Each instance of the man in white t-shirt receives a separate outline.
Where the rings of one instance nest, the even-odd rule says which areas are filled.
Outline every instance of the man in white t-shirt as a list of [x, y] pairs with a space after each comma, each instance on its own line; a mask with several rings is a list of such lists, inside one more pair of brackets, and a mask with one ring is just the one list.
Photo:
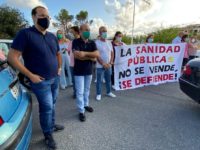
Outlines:
[[111, 44], [112, 43], [105, 39], [107, 39], [107, 31], [106, 27], [103, 26], [99, 28], [99, 33], [100, 37], [97, 41], [96, 39], [96, 45], [98, 50], [100, 54], [100, 57], [98, 57], [96, 67], [97, 80], [96, 87], [96, 100], [101, 100], [102, 82], [101, 83], [104, 74], [106, 86], [106, 90], [107, 96], [112, 97], [117, 97], [111, 91], [111, 75], [113, 62], [113, 49]]

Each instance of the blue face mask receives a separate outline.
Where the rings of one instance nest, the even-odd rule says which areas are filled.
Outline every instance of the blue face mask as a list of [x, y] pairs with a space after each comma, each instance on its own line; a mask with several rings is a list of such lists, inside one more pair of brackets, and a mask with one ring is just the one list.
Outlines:
[[149, 38], [148, 41], [148, 43], [153, 43], [153, 39], [151, 38]]
[[107, 38], [107, 32], [102, 32], [101, 35], [102, 38], [105, 39]]

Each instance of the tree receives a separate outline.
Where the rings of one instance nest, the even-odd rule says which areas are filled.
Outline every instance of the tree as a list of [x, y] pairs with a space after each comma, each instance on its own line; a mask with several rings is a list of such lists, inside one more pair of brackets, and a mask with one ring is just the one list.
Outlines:
[[88, 12], [87, 11], [83, 11], [83, 10], [79, 12], [80, 13], [76, 15], [76, 19], [75, 24], [79, 26], [86, 23], [91, 24], [93, 23], [93, 20], [89, 20], [88, 22]]
[[63, 29], [65, 33], [67, 33], [70, 27], [70, 21], [71, 23], [74, 18], [74, 16], [69, 14], [69, 12], [65, 9], [61, 9], [57, 17], [56, 15], [55, 18], [60, 22], [58, 24], [56, 23], [53, 24], [55, 28], [56, 27], [61, 26]]
[[159, 43], [171, 43], [173, 39], [177, 36], [180, 31], [180, 28], [175, 27], [171, 27], [169, 28], [163, 29], [156, 31], [158, 32], [153, 33], [154, 37], [154, 42]]
[[27, 27], [29, 25], [27, 19], [26, 21], [22, 13], [17, 9], [15, 9], [5, 5], [1, 5], [0, 8], [0, 38], [9, 39], [13, 39], [18, 31], [23, 28]]

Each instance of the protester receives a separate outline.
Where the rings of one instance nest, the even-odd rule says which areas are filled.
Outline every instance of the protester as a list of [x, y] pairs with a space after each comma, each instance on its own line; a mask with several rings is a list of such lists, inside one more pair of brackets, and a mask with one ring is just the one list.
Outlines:
[[89, 112], [93, 112], [93, 109], [90, 105], [89, 107], [89, 102], [90, 86], [92, 78], [93, 60], [94, 62], [98, 56], [99, 58], [99, 53], [97, 50], [95, 42], [91, 40], [89, 40], [90, 34], [90, 29], [88, 25], [86, 24], [84, 24], [80, 26], [80, 32], [81, 38], [77, 39], [74, 40], [72, 44], [72, 49], [74, 54], [75, 60], [74, 69], [74, 73], [76, 92], [76, 97], [77, 105], [79, 112], [79, 117], [80, 121], [85, 121], [86, 119], [85, 114], [85, 110]]
[[154, 37], [151, 33], [150, 35], [148, 35], [146, 39], [146, 43], [153, 43], [154, 39]]
[[[114, 36], [113, 40], [112, 41], [113, 51], [114, 49], [113, 53], [114, 51], [114, 57], [113, 55], [114, 59], [113, 57], [113, 62], [115, 62], [115, 46], [120, 46], [125, 45], [122, 41], [122, 37], [123, 37], [122, 33], [119, 31], [117, 31]], [[113, 87], [114, 85], [114, 66], [113, 64], [112, 68], [111, 83]]]
[[72, 84], [72, 79], [70, 69], [70, 64], [69, 49], [70, 41], [67, 39], [65, 37], [62, 31], [60, 30], [57, 31], [57, 36], [59, 43], [59, 45], [62, 57], [62, 69], [60, 79], [60, 88], [63, 90], [67, 88], [67, 86], [71, 86]]
[[184, 33], [183, 32], [179, 32], [178, 36], [176, 37], [172, 40], [172, 44], [175, 44], [183, 42], [181, 41], [183, 36], [184, 36]]
[[189, 40], [188, 35], [187, 36], [186, 34], [182, 36], [181, 41], [182, 43], [186, 43], [186, 47], [185, 48], [183, 60], [182, 67], [186, 65], [189, 59], [188, 50], [188, 44]]
[[[53, 131], [63, 130], [64, 128], [63, 126], [55, 124], [55, 105], [58, 94], [59, 86], [59, 76], [61, 73], [61, 68], [62, 60], [61, 55], [59, 51], [59, 46], [57, 38], [51, 33], [47, 31], [50, 23], [50, 18], [48, 12], [46, 8], [42, 6], [36, 6], [32, 11], [32, 17], [34, 24], [34, 26], [21, 30], [17, 35], [14, 40], [8, 55], [8, 60], [10, 64], [30, 79], [30, 85], [37, 98], [39, 105], [39, 110], [40, 124], [42, 128], [43, 133], [45, 137], [45, 142], [49, 149], [56, 149], [56, 144], [52, 135]], [[19, 59], [22, 55], [24, 62], [24, 66]]]
[[101, 100], [102, 84], [102, 80], [104, 75], [106, 86], [106, 90], [107, 96], [112, 97], [116, 97], [111, 91], [111, 76], [112, 68], [111, 68], [113, 64], [114, 55], [113, 50], [111, 43], [107, 40], [107, 31], [106, 27], [103, 26], [99, 28], [99, 32], [100, 38], [99, 40], [96, 40], [96, 45], [100, 55], [97, 59], [96, 70], [97, 77], [96, 90], [96, 100]]
[[191, 36], [188, 44], [188, 48], [189, 60], [191, 60], [195, 58], [196, 58], [197, 48], [198, 50], [197, 43], [196, 45], [197, 41], [195, 36]]
[[[95, 68], [94, 67], [95, 78], [94, 83], [98, 82], [97, 81], [97, 77], [96, 66]], [[99, 34], [96, 39], [96, 40], [100, 40], [101, 38], [101, 36]], [[103, 74], [102, 82], [105, 83], [105, 78]], [[96, 62], [93, 62], [95, 63], [95, 67], [96, 65]]]
[[[75, 82], [74, 80], [74, 55], [72, 51], [72, 41], [71, 43], [69, 48], [70, 52], [70, 69], [72, 78], [73, 88], [73, 97], [75, 100], [76, 96]], [[79, 28], [78, 26], [74, 26], [70, 28], [70, 31], [71, 41], [75, 40], [73, 39], [79, 39], [80, 37], [80, 33]]]

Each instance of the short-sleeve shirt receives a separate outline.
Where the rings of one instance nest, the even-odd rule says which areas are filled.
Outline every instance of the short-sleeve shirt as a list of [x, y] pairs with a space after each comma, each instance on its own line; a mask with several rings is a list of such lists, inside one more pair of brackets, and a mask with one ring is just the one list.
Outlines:
[[181, 43], [181, 37], [178, 36], [172, 40], [172, 44], [176, 44]]
[[22, 52], [22, 55], [24, 62], [25, 67], [33, 73], [39, 75], [47, 80], [56, 77], [58, 72], [58, 65], [57, 54], [59, 51], [59, 46], [58, 41], [55, 35], [49, 32], [46, 32], [44, 36], [41, 32], [39, 32], [34, 26], [29, 28], [23, 29], [22, 30], [18, 32], [17, 36], [15, 38], [11, 47], [12, 48], [18, 51]]
[[[93, 61], [89, 60], [83, 60], [75, 59], [74, 70], [74, 74], [75, 76], [79, 76], [92, 75], [93, 63]], [[97, 48], [95, 42], [91, 40], [87, 40], [89, 41], [85, 43], [82, 39], [83, 38], [81, 38], [73, 40], [72, 47], [73, 53], [74, 51], [78, 51], [93, 52], [97, 50]]]
[[[107, 41], [96, 40], [96, 42], [95, 42], [101, 58], [102, 59], [104, 63], [110, 63], [111, 57], [111, 53], [113, 50], [111, 42], [110, 42], [106, 40]], [[98, 62], [97, 61], [96, 68], [102, 68], [103, 66]]]

